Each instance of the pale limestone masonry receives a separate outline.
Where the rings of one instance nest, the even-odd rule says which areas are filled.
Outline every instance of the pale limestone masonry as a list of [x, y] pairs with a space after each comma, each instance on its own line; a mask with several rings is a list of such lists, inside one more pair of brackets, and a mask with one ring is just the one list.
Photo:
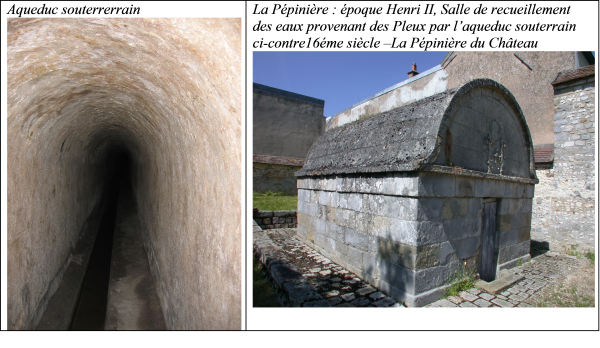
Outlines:
[[[572, 245], [584, 250], [595, 248], [595, 178], [595, 87], [584, 87], [590, 83], [588, 75], [587, 79], [579, 79], [579, 83], [571, 81], [556, 87], [554, 126], [555, 137], [554, 168], [537, 171], [540, 182], [536, 189], [533, 205], [532, 239], [548, 242], [552, 250], [561, 250]], [[593, 71], [591, 77], [593, 83]]]
[[412, 306], [424, 305], [437, 299], [452, 274], [466, 262], [466, 269], [477, 270], [481, 235], [482, 197], [499, 197], [497, 215], [498, 271], [514, 266], [529, 259], [529, 235], [531, 220], [531, 200], [534, 185], [524, 183], [456, 176], [448, 176], [435, 173], [418, 173], [417, 175], [393, 174], [375, 176], [343, 175], [298, 180], [299, 193], [298, 210], [298, 237], [308, 242], [325, 255], [362, 277], [391, 296]]

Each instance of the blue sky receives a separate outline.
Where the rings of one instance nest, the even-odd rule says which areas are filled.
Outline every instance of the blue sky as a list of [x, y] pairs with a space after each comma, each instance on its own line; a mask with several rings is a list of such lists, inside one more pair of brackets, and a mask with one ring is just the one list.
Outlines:
[[439, 64], [447, 52], [253, 52], [253, 82], [325, 100], [325, 106], [324, 115], [328, 117], [372, 95], [407, 79], [414, 61], [417, 65], [417, 71], [423, 72]]
[[325, 106], [324, 115], [329, 117], [383, 90], [407, 79], [413, 62], [417, 63], [417, 71], [423, 72], [439, 64], [447, 52], [292, 52], [277, 52], [255, 51], [253, 55], [253, 82], [325, 100]]

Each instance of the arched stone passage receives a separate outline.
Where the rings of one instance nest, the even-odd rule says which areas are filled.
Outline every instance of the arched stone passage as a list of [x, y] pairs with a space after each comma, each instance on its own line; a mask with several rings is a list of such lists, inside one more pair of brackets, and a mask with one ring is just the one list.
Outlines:
[[71, 258], [71, 254], [95, 209], [100, 205], [108, 178], [119, 169], [110, 165], [113, 151], [125, 153], [131, 160], [131, 183], [144, 242], [167, 327], [173, 329], [239, 329], [241, 321], [240, 204], [241, 178], [241, 22], [236, 19], [8, 19], [8, 173], [7, 209], [8, 239], [8, 329], [33, 329]]

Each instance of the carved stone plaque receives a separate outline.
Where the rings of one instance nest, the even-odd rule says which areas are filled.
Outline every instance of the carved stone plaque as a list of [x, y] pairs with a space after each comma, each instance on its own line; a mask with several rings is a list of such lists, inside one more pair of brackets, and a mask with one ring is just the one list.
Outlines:
[[504, 163], [504, 153], [506, 146], [502, 139], [500, 126], [498, 124], [496, 120], [491, 120], [489, 125], [487, 134], [484, 140], [485, 148], [484, 150], [486, 155], [484, 158], [485, 162], [485, 167], [487, 167], [487, 173], [498, 174], [502, 174]]

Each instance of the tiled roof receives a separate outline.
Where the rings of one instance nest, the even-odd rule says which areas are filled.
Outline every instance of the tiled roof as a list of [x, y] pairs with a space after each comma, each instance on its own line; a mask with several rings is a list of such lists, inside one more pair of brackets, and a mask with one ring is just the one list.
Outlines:
[[280, 156], [259, 155], [253, 154], [253, 162], [271, 164], [287, 165], [294, 166], [298, 166], [303, 167], [305, 159], [300, 158], [296, 158]]
[[573, 80], [579, 78], [590, 76], [595, 74], [595, 65], [589, 65], [584, 67], [568, 71], [560, 72], [552, 83], [554, 85], [562, 83]]
[[553, 161], [554, 153], [554, 147], [552, 146], [553, 147], [539, 148], [535, 148], [534, 151], [534, 162], [537, 163], [544, 163], [551, 162]]

